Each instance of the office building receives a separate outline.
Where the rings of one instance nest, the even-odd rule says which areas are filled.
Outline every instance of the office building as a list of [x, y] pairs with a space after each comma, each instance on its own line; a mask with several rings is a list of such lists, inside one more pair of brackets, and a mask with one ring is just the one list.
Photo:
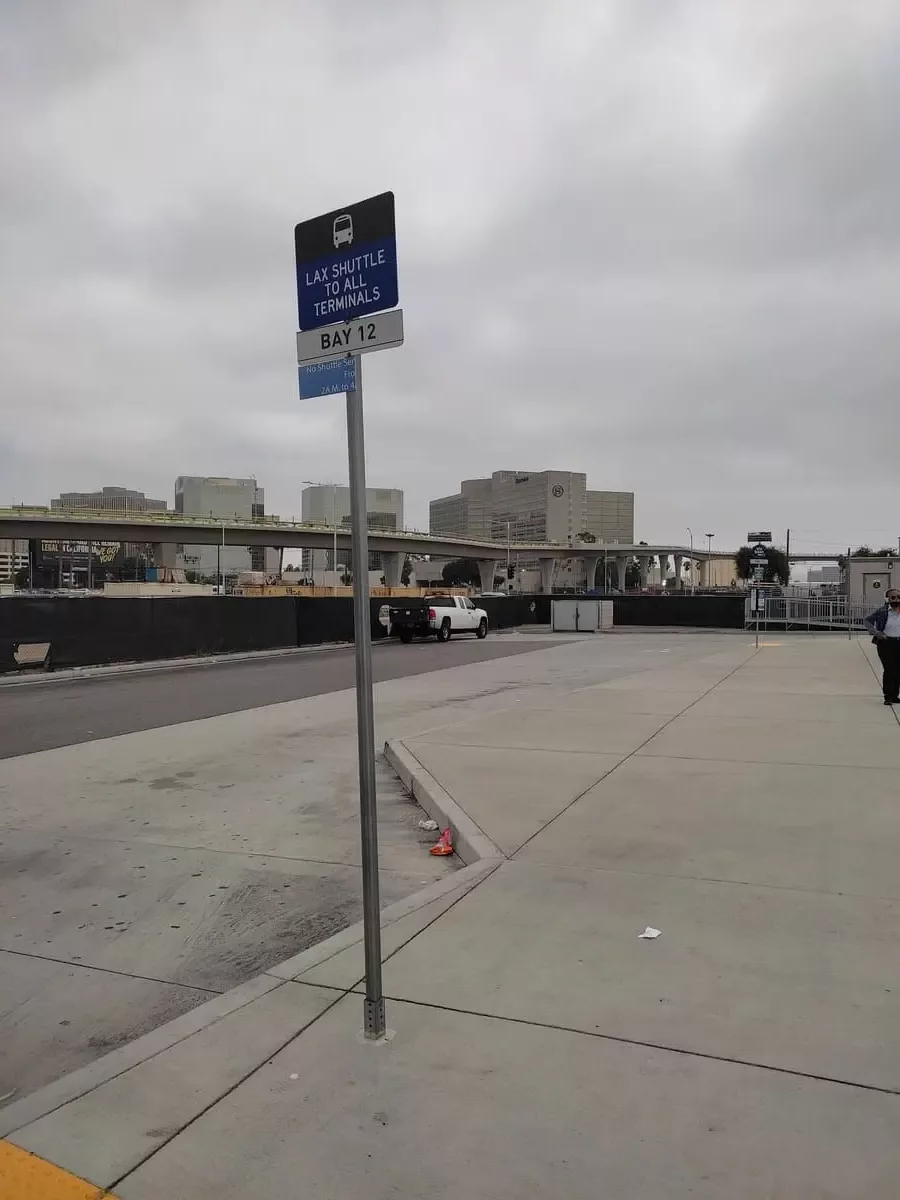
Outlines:
[[[51, 510], [86, 513], [107, 513], [112, 517], [168, 511], [167, 501], [148, 497], [143, 492], [118, 486], [107, 486], [94, 491], [84, 492], [65, 492], [50, 501]], [[124, 543], [120, 545], [121, 555], [127, 558], [148, 558], [150, 545], [137, 543]], [[49, 556], [65, 552], [58, 543], [44, 542], [42, 548]], [[87, 577], [87, 552], [84, 553], [78, 569]], [[113, 550], [108, 556], [111, 560]]]
[[[305, 488], [302, 493], [301, 512], [303, 521], [333, 528], [348, 530], [350, 526], [350, 487], [327, 484], [317, 484]], [[399, 489], [366, 488], [367, 521], [369, 530], [390, 531], [403, 529], [403, 491]], [[313, 580], [316, 575], [333, 569], [333, 550], [304, 550], [302, 558], [302, 571]], [[378, 552], [369, 551], [369, 569], [375, 571], [381, 570], [381, 557]], [[338, 568], [350, 563], [350, 553], [338, 550]]]
[[220, 573], [230, 578], [244, 571], [260, 571], [274, 575], [280, 574], [281, 552], [273, 548], [234, 544], [235, 533], [224, 531], [224, 523], [238, 520], [253, 521], [265, 516], [264, 491], [254, 478], [180, 476], [175, 482], [175, 512], [184, 515], [217, 519], [223, 522], [223, 546], [180, 544], [176, 547], [176, 567], [195, 574], [199, 579], [212, 580]]
[[52, 510], [81, 511], [87, 510], [113, 513], [122, 515], [130, 513], [163, 512], [167, 511], [167, 501], [149, 498], [143, 492], [120, 487], [104, 487], [97, 491], [61, 493], [59, 497], [52, 499], [50, 505]]
[[0, 582], [8, 582], [13, 580], [17, 571], [28, 567], [28, 540], [0, 539]]
[[837, 562], [832, 563], [828, 563], [816, 568], [812, 568], [807, 571], [807, 583], [819, 586], [825, 584], [832, 584], [836, 585], [840, 583], [842, 578], [842, 574], [841, 569]]
[[470, 537], [477, 540], [491, 540], [491, 503], [493, 478], [462, 480], [459, 493], [430, 501], [430, 532], [438, 535]]
[[537, 472], [521, 471], [496, 471], [488, 478], [461, 481], [460, 493], [430, 502], [430, 531], [437, 535], [503, 542], [553, 542], [561, 544], [578, 539], [581, 533], [590, 532], [601, 542], [631, 544], [634, 539], [634, 493], [628, 492], [590, 491], [584, 473], [546, 470]]
[[617, 491], [600, 491], [586, 490], [585, 516], [583, 529], [593, 534], [600, 543], [634, 543], [634, 493]]

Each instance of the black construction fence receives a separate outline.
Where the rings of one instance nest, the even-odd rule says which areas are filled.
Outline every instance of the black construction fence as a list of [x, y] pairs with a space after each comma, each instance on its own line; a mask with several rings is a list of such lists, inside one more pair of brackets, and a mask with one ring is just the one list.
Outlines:
[[[353, 641], [352, 600], [348, 597], [83, 597], [73, 598], [24, 595], [0, 598], [0, 671], [15, 670], [14, 647], [19, 643], [50, 642], [51, 667], [59, 668], [134, 662]], [[614, 598], [614, 624], [628, 626], [676, 625], [715, 628], [741, 628], [745, 614], [742, 596], [704, 596], [690, 597], [618, 596]], [[505, 629], [532, 624], [549, 625], [551, 596], [481, 597], [478, 603], [487, 611], [491, 629]], [[385, 599], [370, 599], [371, 634], [374, 640], [386, 638]]]
[[613, 595], [614, 626], [661, 626], [730, 629], [744, 628], [745, 614], [745, 595], [737, 591], [733, 594], [681, 595]]

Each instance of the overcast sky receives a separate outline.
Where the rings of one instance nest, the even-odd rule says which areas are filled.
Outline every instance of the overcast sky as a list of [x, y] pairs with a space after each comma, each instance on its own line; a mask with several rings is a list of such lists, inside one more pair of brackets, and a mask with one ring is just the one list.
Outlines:
[[652, 543], [714, 533], [721, 549], [763, 526], [807, 549], [897, 541], [900, 525], [900, 15], [898, 0], [346, 0], [331, 4], [309, 0], [5, 0], [0, 7], [0, 248], [0, 502], [47, 503], [59, 491], [121, 484], [172, 500], [176, 474], [257, 475], [272, 512], [299, 515], [302, 480], [347, 480], [343, 397], [300, 402], [296, 394], [294, 223], [389, 188], [395, 192], [405, 346], [364, 360], [369, 484], [405, 489], [407, 525], [425, 525], [428, 499], [457, 490], [459, 479], [508, 468], [585, 470], [589, 487], [634, 490], [637, 536]]

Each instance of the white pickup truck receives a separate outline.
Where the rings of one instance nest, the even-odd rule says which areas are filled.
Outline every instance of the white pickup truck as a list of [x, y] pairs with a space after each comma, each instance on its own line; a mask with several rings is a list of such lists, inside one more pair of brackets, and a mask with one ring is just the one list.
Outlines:
[[424, 637], [435, 636], [442, 642], [448, 641], [452, 634], [473, 633], [479, 638], [487, 637], [488, 619], [486, 611], [479, 608], [467, 597], [434, 594], [390, 608], [390, 633], [407, 644], [416, 636]]

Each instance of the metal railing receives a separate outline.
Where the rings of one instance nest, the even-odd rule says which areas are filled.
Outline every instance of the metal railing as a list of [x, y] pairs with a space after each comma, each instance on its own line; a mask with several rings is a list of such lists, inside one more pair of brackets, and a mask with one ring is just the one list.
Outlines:
[[745, 610], [745, 624], [748, 629], [756, 625], [757, 617], [762, 625], [783, 627], [787, 630], [818, 629], [864, 631], [864, 618], [877, 606], [870, 601], [848, 600], [846, 596], [834, 596], [822, 598], [803, 598], [788, 596], [766, 596], [759, 614], [751, 608], [751, 598], [747, 599]]

